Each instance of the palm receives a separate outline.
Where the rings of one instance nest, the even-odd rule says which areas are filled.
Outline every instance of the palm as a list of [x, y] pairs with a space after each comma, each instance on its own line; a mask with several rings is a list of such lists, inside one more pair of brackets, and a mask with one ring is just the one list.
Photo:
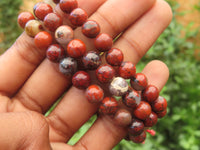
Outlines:
[[[2, 112], [0, 122], [0, 129], [5, 128], [0, 136], [0, 139], [6, 139], [5, 135], [15, 135], [15, 139], [7, 139], [8, 142], [17, 143], [11, 145], [0, 142], [1, 147], [5, 147], [5, 149], [45, 149], [49, 150], [51, 145], [54, 150], [86, 148], [89, 149], [110, 149], [120, 141], [126, 133], [125, 130], [112, 124], [107, 117], [98, 118], [92, 127], [81, 139], [76, 145], [72, 147], [65, 144], [72, 136], [97, 110], [98, 106], [88, 103], [84, 95], [84, 91], [71, 87], [70, 83], [70, 79], [59, 73], [57, 64], [53, 64], [45, 58], [45, 52], [38, 49], [33, 45], [33, 40], [23, 33], [12, 47], [0, 57], [0, 111]], [[86, 0], [78, 0], [80, 6], [87, 11], [91, 19], [97, 20], [101, 27], [101, 31], [110, 34], [114, 39], [119, 33], [124, 32], [122, 36], [115, 42], [114, 46], [122, 50], [124, 54], [125, 59], [137, 63], [147, 51], [170, 22], [171, 16], [171, 11], [164, 1], [158, 0], [154, 5], [155, 0], [128, 0], [125, 2], [121, 0], [100, 0], [96, 1]], [[152, 61], [145, 67], [143, 71], [149, 78], [149, 82], [157, 86], [161, 90], [168, 78], [168, 69], [161, 61]], [[56, 108], [52, 111], [48, 117], [42, 116], [67, 89], [69, 89]], [[79, 28], [75, 30], [76, 38], [82, 39], [87, 45], [88, 50], [95, 49], [90, 41], [81, 35]]]

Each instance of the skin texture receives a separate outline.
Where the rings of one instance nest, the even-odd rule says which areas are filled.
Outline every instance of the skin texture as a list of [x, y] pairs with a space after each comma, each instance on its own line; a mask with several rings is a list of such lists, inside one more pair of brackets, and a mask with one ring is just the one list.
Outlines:
[[[54, 64], [45, 58], [45, 52], [36, 48], [32, 39], [23, 33], [16, 41], [14, 45], [2, 55], [0, 57], [0, 128], [1, 132], [0, 137], [0, 147], [7, 150], [28, 149], [33, 150], [37, 149], [50, 150], [76, 150], [81, 149], [110, 150], [127, 134], [124, 129], [114, 125], [108, 117], [99, 117], [87, 133], [73, 146], [65, 144], [71, 137], [97, 110], [97, 105], [90, 104], [86, 99], [82, 90], [79, 90], [71, 86], [70, 78], [63, 75], [58, 71], [58, 64]], [[171, 9], [165, 1], [161, 0], [126, 0], [126, 4], [123, 0], [100, 0], [96, 1], [86, 0], [78, 0], [80, 8], [86, 9], [90, 20], [95, 20], [100, 24], [102, 32], [110, 34], [114, 38], [123, 31], [123, 35], [114, 43], [114, 47], [123, 50], [124, 56], [124, 60], [133, 62], [135, 65], [152, 45], [170, 22], [172, 17]], [[155, 85], [160, 91], [163, 87], [168, 79], [169, 73], [168, 69], [165, 64], [159, 61], [155, 60], [146, 65], [143, 72], [148, 78], [149, 83]], [[81, 29], [75, 29], [75, 37], [82, 40], [86, 43], [88, 50], [93, 50], [94, 46], [91, 41], [92, 39], [85, 38], [81, 33]], [[69, 89], [58, 105], [47, 118], [42, 116], [52, 105], [67, 89]], [[59, 7], [56, 7], [56, 12], [65, 17], [64, 13], [60, 13]], [[64, 19], [64, 24], [68, 21]], [[118, 15], [114, 14], [117, 10]]]

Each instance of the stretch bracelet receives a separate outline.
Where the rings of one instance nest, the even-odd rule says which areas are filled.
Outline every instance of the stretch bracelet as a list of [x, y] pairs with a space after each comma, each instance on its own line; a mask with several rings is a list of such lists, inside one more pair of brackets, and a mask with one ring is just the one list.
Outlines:
[[[124, 59], [123, 52], [119, 49], [113, 47], [113, 40], [111, 36], [105, 33], [100, 33], [100, 25], [94, 20], [88, 20], [88, 16], [85, 10], [79, 8], [77, 0], [54, 0], [55, 4], [59, 5], [60, 9], [65, 13], [71, 24], [72, 25], [63, 25], [63, 20], [61, 16], [53, 11], [52, 5], [42, 2], [36, 4], [33, 9], [33, 14], [29, 12], [22, 12], [18, 17], [18, 24], [25, 29], [26, 34], [33, 38], [35, 44], [38, 48], [46, 51], [46, 57], [53, 63], [59, 63], [59, 69], [61, 73], [72, 78], [72, 83], [74, 87], [85, 91], [86, 97], [89, 103], [99, 104], [99, 114], [104, 115], [108, 115], [113, 119], [113, 123], [119, 126], [126, 127], [128, 131], [127, 137], [125, 139], [130, 140], [136, 143], [142, 143], [145, 141], [147, 132], [155, 136], [155, 131], [151, 129], [157, 122], [158, 118], [161, 118], [165, 116], [167, 112], [167, 100], [159, 95], [159, 91], [157, 87], [148, 83], [147, 77], [142, 73], [136, 73], [136, 66], [132, 62], [122, 60]], [[74, 39], [74, 29], [79, 27], [82, 29], [82, 34], [88, 38], [93, 39], [95, 50], [93, 51], [88, 51], [84, 42], [79, 39]], [[92, 83], [91, 76], [87, 71], [94, 71], [98, 83]], [[101, 57], [104, 54], [107, 63], [102, 63]], [[101, 88], [104, 83], [107, 88]]]

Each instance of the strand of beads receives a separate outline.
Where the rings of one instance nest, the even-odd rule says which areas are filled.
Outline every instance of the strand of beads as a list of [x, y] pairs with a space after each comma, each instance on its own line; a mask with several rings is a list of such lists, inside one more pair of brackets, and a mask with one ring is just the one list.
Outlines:
[[[88, 20], [88, 16], [85, 10], [78, 8], [78, 4], [77, 0], [53, 0], [55, 4], [59, 5], [61, 10], [69, 16], [68, 19], [74, 27], [81, 27], [83, 35], [89, 38], [93, 39], [95, 51], [87, 51], [87, 48], [84, 42], [78, 39], [74, 39], [74, 31], [69, 25], [63, 25], [63, 21], [59, 14], [55, 13], [50, 5], [43, 2], [38, 3], [34, 6], [33, 11], [34, 15], [29, 12], [24, 12], [19, 15], [18, 20], [19, 25], [26, 30], [27, 35], [34, 38], [35, 46], [46, 51], [46, 55], [49, 60], [54, 63], [59, 63], [59, 68], [60, 72], [67, 76], [72, 76], [72, 85], [79, 89], [85, 90], [85, 94], [88, 102], [99, 104], [99, 113], [103, 115], [110, 115], [114, 123], [120, 126], [128, 128], [128, 134], [126, 139], [138, 143], [144, 142], [146, 138], [146, 131], [155, 136], [155, 131], [149, 129], [157, 123], [158, 118], [161, 118], [165, 116], [167, 112], [167, 101], [163, 97], [159, 96], [159, 90], [153, 85], [148, 84], [147, 77], [141, 73], [136, 73], [136, 66], [131, 62], [122, 60], [124, 59], [123, 52], [117, 48], [113, 48], [113, 40], [111, 36], [105, 33], [100, 33], [100, 25], [94, 20]], [[92, 83], [90, 75], [86, 71], [94, 71], [96, 78], [99, 82], [95, 84]], [[106, 64], [102, 64], [101, 56], [99, 55], [105, 53]], [[107, 89], [101, 87], [102, 84], [109, 85]], [[107, 96], [104, 92], [109, 93], [113, 96]], [[120, 101], [116, 100], [116, 97], [120, 97]], [[131, 80], [129, 85], [127, 79]]]

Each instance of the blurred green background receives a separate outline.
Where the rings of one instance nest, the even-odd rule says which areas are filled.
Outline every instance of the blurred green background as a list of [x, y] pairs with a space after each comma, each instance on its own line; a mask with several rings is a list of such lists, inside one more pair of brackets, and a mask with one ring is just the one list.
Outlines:
[[[122, 140], [113, 150], [133, 150], [131, 149], [140, 150], [200, 150], [200, 45], [200, 35], [199, 31], [200, 25], [200, 0], [187, 0], [189, 1], [181, 0], [174, 1], [172, 0], [168, 0], [173, 10], [174, 17], [171, 23], [143, 59], [138, 63], [137, 68], [139, 73], [145, 65], [151, 60], [158, 59], [166, 63], [170, 71], [170, 77], [168, 82], [160, 94], [168, 100], [168, 113], [165, 119], [159, 120], [157, 125], [153, 128], [158, 132], [155, 137], [148, 136], [145, 144], [135, 144]], [[17, 24], [17, 16], [19, 11], [27, 7], [23, 5], [32, 5], [33, 1], [11, 0], [0, 0], [0, 54], [4, 52], [7, 48], [11, 46], [17, 37], [22, 31]], [[69, 142], [69, 144], [74, 144], [90, 127], [96, 118], [94, 115], [74, 136]]]

